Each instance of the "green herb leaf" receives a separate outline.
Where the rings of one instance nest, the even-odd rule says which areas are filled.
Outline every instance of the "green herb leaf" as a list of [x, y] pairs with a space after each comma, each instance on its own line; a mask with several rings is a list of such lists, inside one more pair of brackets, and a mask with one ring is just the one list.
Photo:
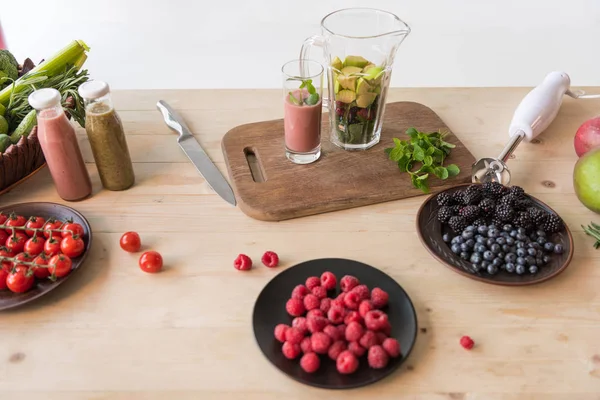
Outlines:
[[406, 172], [410, 170], [411, 166], [410, 162], [411, 160], [411, 158], [407, 155], [405, 155], [397, 161], [398, 165], [401, 172]]
[[414, 148], [413, 153], [413, 158], [418, 161], [423, 161], [425, 156], [425, 152], [424, 151], [418, 144], [414, 144], [413, 147]]
[[430, 166], [431, 166], [433, 162], [433, 158], [429, 155], [426, 155], [423, 161], [425, 165]]
[[289, 97], [292, 102], [293, 103], [297, 105], [299, 105], [301, 104], [300, 100], [295, 97], [292, 93], [293, 92], [289, 92]]
[[314, 105], [318, 103], [319, 101], [319, 95], [316, 93], [312, 93], [305, 99], [305, 103], [308, 105]]
[[436, 177], [443, 180], [447, 179], [449, 175], [448, 169], [442, 166], [439, 166], [434, 169], [434, 173]]
[[418, 137], [419, 133], [416, 129], [411, 127], [412, 128], [407, 129], [406, 133], [411, 139], [415, 139]]
[[460, 172], [460, 170], [458, 166], [454, 164], [451, 164], [446, 167], [449, 177], [453, 177], [458, 175]]
[[394, 147], [390, 154], [390, 158], [394, 161], [399, 161], [404, 155], [403, 149], [400, 147]]
[[431, 156], [435, 153], [436, 149], [436, 148], [432, 146], [433, 147], [428, 147], [425, 152], [425, 154]]

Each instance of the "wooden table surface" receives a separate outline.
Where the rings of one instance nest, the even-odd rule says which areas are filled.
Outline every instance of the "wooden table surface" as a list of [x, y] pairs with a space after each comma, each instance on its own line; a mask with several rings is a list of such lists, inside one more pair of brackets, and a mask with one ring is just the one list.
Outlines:
[[[85, 131], [78, 131], [95, 190], [91, 199], [70, 204], [90, 220], [95, 237], [89, 260], [69, 282], [37, 302], [0, 314], [0, 399], [242, 399], [246, 400], [315, 399], [325, 396], [329, 399], [549, 399], [600, 399], [600, 252], [593, 249], [593, 240], [582, 232], [581, 225], [600, 218], [579, 204], [572, 187], [572, 170], [576, 160], [572, 138], [581, 122], [600, 113], [600, 100], [565, 100], [557, 118], [536, 144], [521, 144], [510, 163], [514, 182], [553, 207], [573, 230], [576, 251], [569, 268], [556, 278], [536, 286], [511, 288], [487, 285], [456, 274], [433, 259], [419, 241], [415, 229], [415, 213], [426, 196], [277, 223], [253, 220], [214, 194], [177, 145], [174, 135], [164, 124], [154, 104], [163, 98], [181, 113], [222, 172], [226, 173], [219, 142], [224, 134], [236, 125], [283, 117], [279, 90], [115, 91], [114, 100], [126, 128], [137, 179], [136, 185], [125, 193], [101, 190]], [[415, 348], [406, 363], [390, 377], [366, 388], [333, 393], [305, 386], [286, 377], [263, 357], [252, 335], [251, 314], [255, 298], [266, 283], [284, 269], [302, 261], [323, 257], [346, 257], [370, 264], [388, 273], [405, 288], [416, 306], [420, 328]], [[498, 155], [507, 140], [507, 128], [517, 104], [530, 88], [427, 89], [391, 89], [388, 101], [414, 100], [433, 108], [476, 157]], [[161, 251], [167, 267], [158, 275], [143, 273], [137, 266], [137, 256], [123, 252], [118, 245], [120, 235], [129, 229], [139, 232], [146, 248]], [[50, 201], [67, 204], [57, 197], [47, 169], [0, 199], [1, 206], [24, 201]], [[277, 251], [282, 263], [279, 269], [258, 268], [242, 274], [231, 266], [238, 253], [248, 253], [257, 265], [264, 250]], [[459, 346], [459, 338], [467, 333], [477, 342], [470, 353]]]

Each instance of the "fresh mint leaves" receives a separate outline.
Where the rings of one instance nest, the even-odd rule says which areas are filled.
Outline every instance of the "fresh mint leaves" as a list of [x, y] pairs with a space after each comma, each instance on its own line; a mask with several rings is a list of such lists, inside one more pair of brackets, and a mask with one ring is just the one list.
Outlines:
[[455, 145], [444, 141], [445, 134], [438, 132], [424, 133], [412, 127], [405, 131], [410, 140], [401, 140], [393, 137], [394, 147], [384, 149], [390, 160], [396, 162], [401, 172], [406, 172], [410, 174], [412, 185], [426, 193], [429, 191], [428, 180], [431, 174], [443, 180], [456, 176], [461, 172], [457, 165], [453, 164], [446, 166], [443, 165], [446, 157], [448, 156]]
[[[315, 87], [314, 87], [312, 83], [312, 79], [303, 80], [298, 89], [304, 89], [305, 87], [309, 95], [309, 96], [302, 101], [298, 99], [289, 91], [290, 100], [296, 105], [304, 105], [302, 104], [310, 105], [314, 105], [318, 103], [320, 99]], [[288, 78], [288, 80], [292, 80], [294, 78]]]

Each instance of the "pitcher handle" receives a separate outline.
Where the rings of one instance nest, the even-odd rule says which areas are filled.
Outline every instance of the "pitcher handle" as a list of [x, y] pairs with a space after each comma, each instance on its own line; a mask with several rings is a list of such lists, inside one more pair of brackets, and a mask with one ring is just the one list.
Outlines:
[[[314, 35], [309, 37], [303, 42], [300, 53], [300, 59], [310, 59], [310, 51], [313, 46], [320, 47], [325, 55], [326, 51], [326, 41], [324, 37], [320, 35]], [[322, 106], [328, 109], [330, 102], [328, 96], [324, 93], [328, 93], [329, 77], [329, 72], [326, 66], [328, 63], [326, 62], [323, 66], [325, 67], [327, 75], [326, 83], [323, 89]], [[308, 71], [303, 71], [306, 73]]]

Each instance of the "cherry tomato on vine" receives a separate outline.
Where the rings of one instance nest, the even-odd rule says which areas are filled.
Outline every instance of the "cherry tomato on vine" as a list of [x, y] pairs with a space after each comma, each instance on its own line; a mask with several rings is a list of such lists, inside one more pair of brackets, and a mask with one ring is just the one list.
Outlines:
[[59, 239], [62, 237], [61, 232], [51, 232], [48, 230], [55, 229], [60, 229], [63, 224], [61, 221], [54, 219], [50, 218], [43, 227], [44, 231], [43, 233], [46, 238], [50, 238], [50, 234], [54, 237], [58, 238]]
[[85, 244], [81, 238], [77, 236], [67, 236], [62, 239], [60, 243], [60, 251], [69, 257], [73, 258], [77, 257], [82, 254], [85, 248]]
[[[14, 253], [10, 251], [10, 250], [3, 246], [1, 247], [0, 248], [0, 257], [7, 257], [11, 258], [14, 257]], [[12, 261], [2, 261], [1, 263], [2, 269], [6, 269], [9, 270], [11, 269], [13, 264]]]
[[77, 236], [81, 237], [84, 235], [84, 231], [83, 227], [79, 224], [78, 223], [68, 222], [61, 228], [63, 231], [61, 234], [63, 238], [70, 236]]
[[14, 270], [9, 273], [6, 280], [7, 287], [12, 291], [16, 293], [22, 293], [27, 291], [33, 286], [34, 282], [34, 276], [33, 272], [29, 270], [26, 266], [21, 265], [17, 265]]
[[32, 237], [27, 240], [24, 246], [24, 251], [32, 255], [32, 256], [36, 256], [44, 251], [44, 245], [46, 241], [43, 237], [39, 236], [34, 236], [36, 237]]
[[0, 290], [3, 290], [7, 288], [7, 278], [11, 270], [2, 268], [1, 270], [0, 268]]
[[[34, 235], [35, 231], [31, 229], [39, 229], [43, 227], [45, 223], [46, 222], [44, 218], [32, 216], [27, 222], [25, 225], [25, 227], [30, 229], [25, 231], [28, 236], [31, 237]], [[41, 235], [41, 232], [38, 233]]]
[[144, 272], [153, 273], [159, 272], [162, 268], [163, 262], [162, 256], [158, 252], [154, 251], [147, 251], [142, 254], [139, 260], [139, 266]]
[[8, 219], [9, 215], [3, 212], [0, 212], [0, 225], [6, 224], [5, 223], [5, 221]]
[[47, 255], [51, 256], [59, 253], [61, 249], [61, 242], [59, 241], [54, 237], [47, 239], [44, 245], [44, 251]]
[[4, 230], [0, 230], [0, 242], [3, 246], [5, 244], [9, 236], [9, 234]]
[[14, 257], [14, 261], [17, 265], [20, 262], [30, 262], [33, 260], [34, 256], [32, 256], [29, 254], [25, 252], [23, 252], [18, 254]]
[[49, 270], [47, 267], [43, 267], [44, 265], [48, 265], [49, 259], [43, 252], [42, 254], [38, 255], [33, 261], [34, 264], [39, 265], [41, 266], [39, 267], [34, 266], [31, 268], [36, 278], [42, 279], [47, 278], [50, 274]]
[[[5, 225], [9, 227], [22, 227], [26, 224], [27, 220], [24, 216], [19, 215], [12, 213], [5, 222], [4, 225]], [[8, 234], [12, 234], [12, 229], [8, 228], [7, 227], [6, 231]]]
[[58, 254], [51, 257], [48, 263], [48, 270], [50, 274], [54, 274], [58, 278], [63, 277], [67, 275], [71, 272], [72, 261], [69, 257], [63, 254]]
[[6, 242], [6, 246], [13, 254], [17, 254], [23, 251], [25, 243], [28, 239], [27, 235], [20, 231], [16, 231], [15, 233], [10, 235]]
[[128, 252], [136, 252], [140, 250], [141, 246], [141, 240], [139, 234], [135, 232], [130, 231], [123, 234], [120, 240], [120, 245], [122, 249]]

